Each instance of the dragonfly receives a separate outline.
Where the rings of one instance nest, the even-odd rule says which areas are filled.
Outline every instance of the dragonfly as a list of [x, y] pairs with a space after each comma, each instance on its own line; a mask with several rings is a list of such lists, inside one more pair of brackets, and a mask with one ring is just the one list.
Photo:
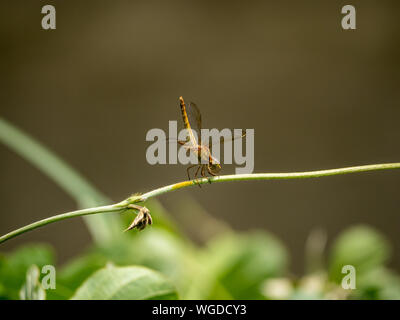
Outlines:
[[[190, 175], [190, 169], [197, 167], [194, 178], [196, 178], [200, 171], [201, 177], [206, 177], [206, 173], [216, 177], [221, 170], [220, 162], [212, 154], [212, 145], [207, 145], [201, 142], [201, 133], [202, 123], [200, 109], [191, 101], [187, 107], [182, 96], [179, 100], [184, 127], [187, 131], [187, 136], [185, 141], [178, 140], [177, 143], [196, 155], [198, 160], [198, 164], [191, 165], [187, 169], [188, 180], [191, 180]], [[147, 225], [152, 225], [152, 218], [149, 211], [146, 207], [142, 207], [135, 204], [130, 204], [128, 208], [138, 211], [137, 215], [134, 220], [126, 230], [130, 230], [136, 228], [140, 230], [144, 229]], [[234, 137], [232, 140], [244, 137], [245, 135], [245, 130], [242, 130], [242, 135]], [[229, 141], [222, 136], [219, 142], [222, 143]], [[194, 131], [196, 131], [198, 137], [197, 141]], [[200, 188], [202, 186], [198, 184]]]
[[[180, 96], [179, 101], [184, 127], [187, 131], [187, 136], [185, 141], [176, 141], [181, 145], [194, 154], [198, 160], [198, 164], [193, 164], [187, 168], [187, 172], [188, 180], [191, 180], [190, 173], [190, 169], [196, 169], [195, 173], [193, 177], [195, 179], [198, 175], [200, 173], [202, 177], [206, 177], [207, 173], [212, 176], [217, 176], [221, 170], [221, 164], [212, 154], [212, 144], [208, 145], [201, 142], [201, 134], [202, 122], [200, 110], [195, 103], [191, 102], [186, 106], [185, 102], [182, 96]], [[241, 138], [245, 136], [245, 132], [243, 129], [241, 136], [233, 137], [233, 139]], [[220, 138], [220, 143], [228, 142], [228, 139]], [[196, 131], [198, 139], [197, 140], [193, 131]]]

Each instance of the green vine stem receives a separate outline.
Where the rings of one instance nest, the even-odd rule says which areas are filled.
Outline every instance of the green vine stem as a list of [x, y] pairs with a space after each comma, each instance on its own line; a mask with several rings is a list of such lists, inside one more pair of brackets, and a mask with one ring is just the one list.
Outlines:
[[[75, 200], [80, 208], [85, 208], [95, 206], [104, 205], [111, 202], [108, 198], [99, 191], [76, 171], [58, 156], [25, 132], [0, 117], [0, 142], [4, 143], [8, 147], [42, 172], [51, 179], [61, 188]], [[105, 243], [118, 234], [121, 228], [120, 222], [117, 216], [102, 216], [84, 217], [84, 220], [95, 242], [99, 244]]]
[[129, 209], [135, 208], [134, 204], [146, 201], [150, 198], [169, 192], [187, 187], [201, 184], [234, 181], [265, 180], [272, 180], [313, 178], [337, 175], [389, 169], [400, 169], [400, 163], [388, 163], [384, 164], [378, 164], [349, 167], [334, 169], [303, 172], [279, 173], [237, 174], [239, 175], [226, 175], [181, 182], [162, 187], [140, 195], [134, 195], [116, 204], [85, 209], [64, 213], [47, 218], [22, 227], [0, 237], [0, 244], [21, 234], [51, 223], [58, 221], [75, 217], [111, 212], [122, 212]]

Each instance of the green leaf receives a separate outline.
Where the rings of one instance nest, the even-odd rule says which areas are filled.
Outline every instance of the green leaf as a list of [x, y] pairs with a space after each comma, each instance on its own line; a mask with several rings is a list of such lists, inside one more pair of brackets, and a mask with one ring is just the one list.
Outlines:
[[47, 299], [69, 299], [80, 285], [90, 276], [96, 271], [104, 267], [109, 262], [122, 266], [141, 265], [168, 275], [180, 292], [184, 291], [186, 286], [190, 285], [190, 280], [194, 272], [194, 249], [191, 245], [191, 241], [184, 241], [173, 232], [157, 226], [153, 226], [140, 233], [136, 232], [130, 232], [130, 236], [98, 247], [93, 247], [84, 254], [67, 263], [61, 270], [57, 272], [57, 285], [56, 290], [51, 290], [47, 292]]
[[26, 281], [19, 293], [20, 299], [23, 300], [45, 300], [46, 296], [46, 293], [41, 284], [39, 280], [40, 276], [40, 272], [39, 268], [35, 265], [32, 265], [28, 270], [26, 276]]
[[90, 300], [94, 299], [101, 300], [139, 300], [162, 299], [177, 299], [177, 293], [172, 283], [159, 273], [147, 268], [138, 266], [120, 267], [109, 265], [95, 273], [80, 286], [72, 298], [75, 300]]
[[99, 247], [95, 252], [103, 256], [108, 260], [118, 265], [141, 265], [168, 275], [168, 276], [174, 283], [181, 293], [182, 287], [188, 284], [193, 275], [193, 270], [194, 256], [195, 251], [190, 241], [185, 241], [173, 233], [155, 226], [151, 226], [142, 232], [136, 232], [128, 239], [121, 241], [111, 243], [107, 246]]
[[88, 252], [87, 254], [79, 256], [71, 261], [61, 268], [61, 269], [57, 274], [57, 285], [55, 290], [49, 290], [48, 292], [47, 299], [51, 300], [56, 299], [69, 299], [74, 293], [79, 286], [90, 276], [96, 271], [104, 267], [107, 262], [107, 258], [98, 254], [94, 252]]
[[356, 226], [346, 231], [339, 236], [334, 243], [331, 251], [329, 273], [330, 279], [338, 283], [340, 283], [343, 277], [342, 270], [343, 266], [347, 265], [351, 265], [355, 267], [358, 277], [364, 273], [381, 266], [387, 261], [390, 255], [390, 248], [386, 239], [380, 233], [368, 226]]
[[19, 299], [19, 291], [25, 280], [28, 269], [31, 265], [36, 265], [40, 269], [45, 265], [54, 265], [54, 254], [52, 249], [49, 245], [36, 244], [32, 244], [27, 246], [22, 247], [11, 253], [0, 257], [0, 287], [2, 287], [1, 296], [2, 298], [13, 299]]

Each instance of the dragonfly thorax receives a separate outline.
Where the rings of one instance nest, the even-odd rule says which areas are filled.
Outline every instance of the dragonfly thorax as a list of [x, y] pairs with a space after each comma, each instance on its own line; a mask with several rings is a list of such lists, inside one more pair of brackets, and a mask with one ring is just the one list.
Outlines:
[[206, 164], [212, 162], [218, 162], [211, 154], [210, 150], [207, 146], [203, 145], [193, 145], [188, 148], [197, 156], [199, 163]]

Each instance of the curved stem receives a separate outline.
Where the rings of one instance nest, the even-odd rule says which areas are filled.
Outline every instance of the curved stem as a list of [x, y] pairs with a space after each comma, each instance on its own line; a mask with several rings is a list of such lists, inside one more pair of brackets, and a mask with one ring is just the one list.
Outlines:
[[141, 196], [141, 201], [145, 201], [149, 198], [192, 185], [210, 183], [218, 182], [237, 181], [262, 180], [273, 180], [280, 179], [278, 180], [294, 179], [313, 178], [336, 175], [369, 171], [400, 168], [400, 163], [387, 163], [385, 164], [378, 164], [358, 166], [349, 167], [334, 169], [323, 170], [303, 172], [279, 173], [266, 173], [227, 175], [205, 178], [173, 184], [168, 186], [162, 187], [146, 193]]
[[110, 212], [120, 212], [128, 209], [128, 206], [135, 203], [142, 202], [165, 193], [194, 185], [218, 182], [235, 181], [262, 180], [272, 180], [313, 178], [353, 173], [389, 169], [400, 169], [400, 163], [387, 163], [385, 164], [377, 164], [342, 168], [325, 170], [303, 172], [281, 173], [268, 173], [248, 174], [228, 175], [205, 178], [189, 181], [180, 182], [159, 188], [141, 195], [135, 195], [116, 204], [74, 211], [61, 214], [38, 221], [13, 231], [0, 237], [0, 243], [4, 242], [23, 233], [57, 221], [79, 216]]
[[107, 206], [103, 206], [73, 211], [57, 215], [37, 221], [28, 225], [24, 226], [0, 237], [0, 243], [4, 242], [19, 235], [24, 233], [38, 228], [51, 223], [71, 218], [80, 216], [84, 216], [101, 213], [111, 212], [115, 212], [123, 210], [122, 208], [119, 208], [115, 205], [109, 205]]
[[[97, 205], [105, 205], [111, 201], [93, 186], [76, 171], [59, 157], [29, 135], [13, 125], [4, 119], [0, 118], [0, 141], [41, 171], [51, 179], [74, 199], [80, 208], [90, 207]], [[92, 236], [97, 243], [101, 243], [109, 241], [120, 229], [119, 220], [112, 216], [102, 217], [104, 216], [97, 216], [95, 217], [85, 218], [85, 222], [89, 229]]]

